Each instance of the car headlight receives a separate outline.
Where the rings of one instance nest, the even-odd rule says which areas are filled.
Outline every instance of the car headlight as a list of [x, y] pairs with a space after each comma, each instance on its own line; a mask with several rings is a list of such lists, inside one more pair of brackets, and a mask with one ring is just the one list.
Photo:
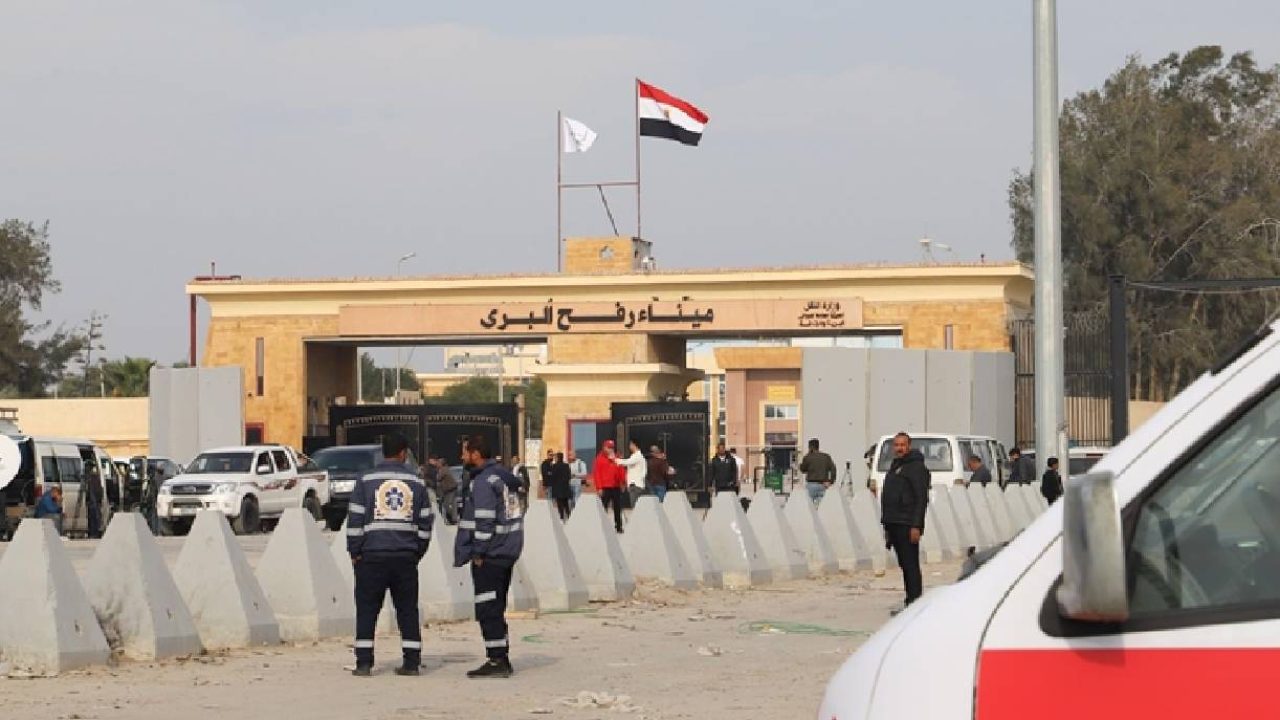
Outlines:
[[167, 496], [172, 494], [172, 487], [170, 483], [166, 482], [161, 485], [158, 490], [158, 494], [162, 496]]
[[341, 493], [350, 492], [354, 489], [355, 484], [355, 480], [342, 480], [338, 481], [333, 481], [331, 484], [332, 491]]
[[218, 483], [213, 488], [213, 493], [217, 494], [234, 493], [238, 487], [236, 483]]

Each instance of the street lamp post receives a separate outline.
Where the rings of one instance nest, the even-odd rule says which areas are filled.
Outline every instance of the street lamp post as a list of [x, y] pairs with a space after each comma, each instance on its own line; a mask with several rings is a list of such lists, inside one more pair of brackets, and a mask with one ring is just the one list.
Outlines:
[[[396, 362], [395, 394], [398, 400], [398, 394], [401, 388], [401, 376], [402, 372], [401, 363], [401, 348], [397, 345]], [[398, 260], [396, 266], [396, 278], [400, 277], [403, 263], [416, 257], [416, 253], [412, 251], [401, 256]]]

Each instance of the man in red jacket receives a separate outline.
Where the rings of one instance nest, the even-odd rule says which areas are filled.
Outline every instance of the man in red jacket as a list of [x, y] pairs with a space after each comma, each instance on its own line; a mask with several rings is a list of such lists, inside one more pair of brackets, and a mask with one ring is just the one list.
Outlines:
[[612, 505], [616, 531], [622, 534], [622, 495], [625, 482], [625, 469], [616, 464], [616, 448], [613, 440], [606, 440], [602, 445], [601, 449], [594, 462], [592, 470], [592, 477], [605, 508], [609, 509]]

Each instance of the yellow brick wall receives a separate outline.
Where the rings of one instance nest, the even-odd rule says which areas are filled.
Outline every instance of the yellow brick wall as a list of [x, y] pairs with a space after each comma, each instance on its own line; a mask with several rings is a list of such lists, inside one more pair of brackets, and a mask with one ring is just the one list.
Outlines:
[[561, 335], [548, 338], [548, 361], [557, 364], [645, 363], [663, 362], [683, 365], [685, 348], [683, 338], [639, 335], [620, 335]]
[[[565, 242], [565, 251], [564, 272], [572, 274], [628, 274], [634, 272], [638, 265], [636, 241], [628, 237], [595, 237], [593, 238], [568, 238]], [[603, 258], [601, 254], [606, 248], [611, 250], [611, 257]]]
[[1009, 322], [1013, 319], [1009, 304], [998, 301], [973, 301], [975, 302], [879, 303], [867, 303], [864, 307], [865, 324], [872, 326], [897, 325], [903, 327], [903, 343], [905, 348], [926, 349], [944, 349], [945, 325], [953, 325], [954, 350], [995, 351], [1011, 351], [1009, 339]]

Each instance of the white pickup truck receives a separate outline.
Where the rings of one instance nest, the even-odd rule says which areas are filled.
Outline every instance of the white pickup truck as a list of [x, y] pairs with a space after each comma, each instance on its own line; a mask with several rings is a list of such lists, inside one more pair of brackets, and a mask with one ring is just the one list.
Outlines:
[[317, 520], [323, 520], [323, 507], [329, 501], [330, 485], [327, 472], [283, 444], [220, 448], [203, 452], [187, 465], [185, 472], [164, 482], [160, 487], [156, 508], [163, 534], [183, 534], [201, 509], [217, 509], [230, 519], [237, 535], [260, 532], [264, 521], [273, 522], [289, 507], [303, 507]]

